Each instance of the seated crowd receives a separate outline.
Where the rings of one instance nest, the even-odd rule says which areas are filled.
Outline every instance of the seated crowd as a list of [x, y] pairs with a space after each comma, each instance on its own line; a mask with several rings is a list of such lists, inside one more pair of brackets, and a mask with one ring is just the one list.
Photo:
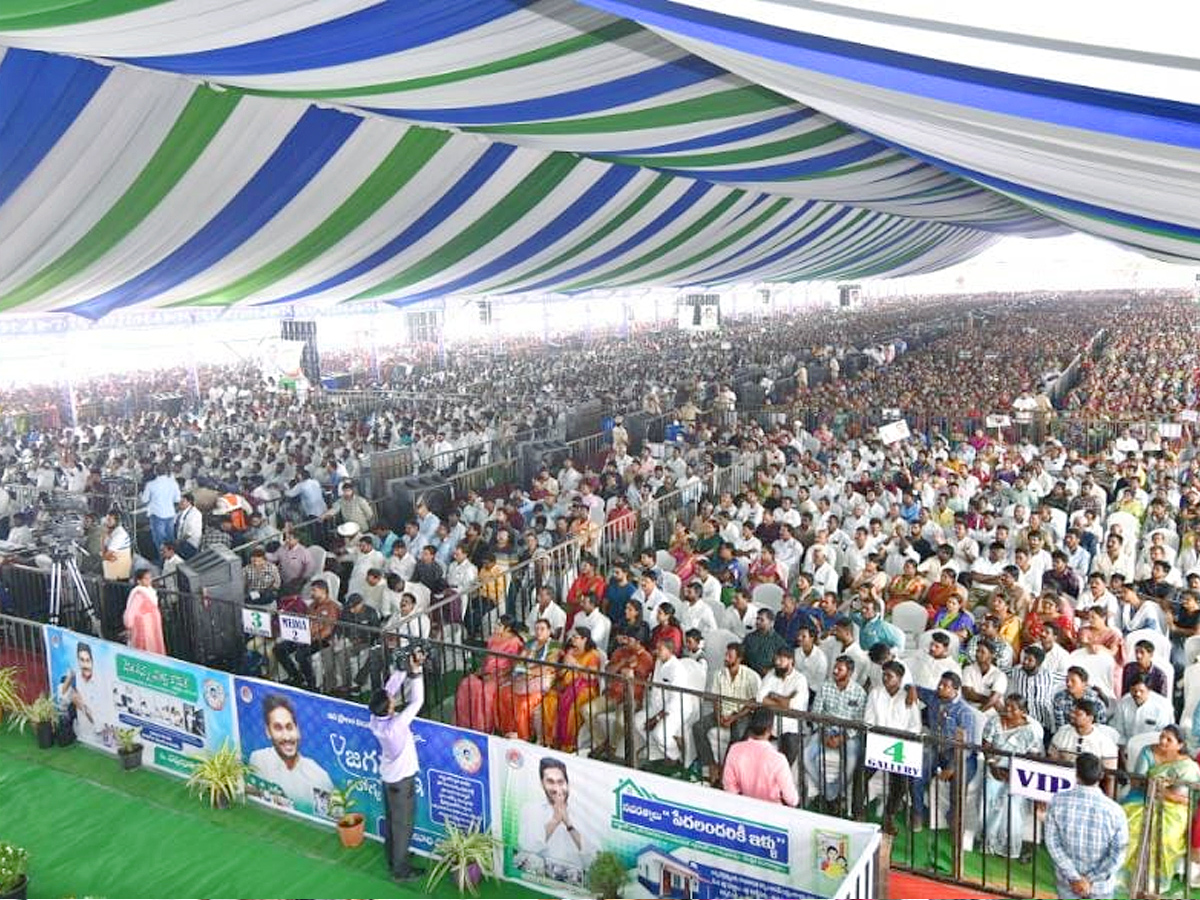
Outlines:
[[[150, 519], [156, 558], [139, 561], [117, 515], [93, 523], [87, 539], [101, 561], [128, 550], [126, 577], [145, 568], [167, 588], [178, 561], [210, 545], [246, 546], [246, 603], [306, 614], [312, 620], [312, 642], [271, 641], [262, 669], [315, 689], [353, 693], [382, 682], [386, 651], [418, 637], [473, 651], [439, 660], [458, 723], [575, 752], [678, 762], [697, 779], [786, 802], [844, 809], [866, 748], [860, 724], [932, 737], [919, 778], [871, 777], [889, 823], [907, 802], [915, 830], [939, 820], [938, 801], [950, 797], [950, 816], [980, 815], [987, 851], [1018, 858], [1032, 805], [1008, 794], [1007, 752], [1067, 761], [1091, 751], [1113, 770], [1200, 778], [1187, 754], [1200, 750], [1200, 465], [1187, 424], [1177, 438], [1129, 431], [1094, 455], [1033, 434], [917, 434], [893, 443], [738, 415], [726, 381], [751, 360], [780, 363], [763, 377], [797, 378], [797, 404], [933, 410], [959, 396], [981, 412], [1010, 409], [1048, 371], [1059, 371], [1104, 327], [1113, 346], [1141, 351], [1137, 380], [1153, 398], [1138, 409], [1159, 412], [1196, 407], [1198, 372], [1180, 369], [1168, 337], [1141, 348], [1116, 302], [1069, 309], [1074, 324], [1051, 337], [1062, 310], [1002, 306], [972, 327], [868, 367], [858, 378], [808, 386], [785, 340], [752, 351], [747, 328], [739, 351], [687, 367], [710, 338], [684, 345], [669, 333], [642, 335], [628, 357], [602, 350], [575, 366], [506, 359], [437, 382], [470, 396], [502, 394], [511, 383], [519, 412], [479, 401], [462, 419], [493, 441], [538, 408], [537, 392], [556, 395], [555, 416], [591, 385], [613, 405], [675, 413], [683, 425], [677, 443], [635, 449], [618, 421], [600, 457], [545, 466], [530, 484], [466, 495], [445, 509], [417, 503], [408, 522], [386, 522], [358, 490], [364, 453], [393, 443], [392, 429], [438, 435], [436, 420], [321, 415], [319, 392], [308, 403], [260, 390], [210, 397], [199, 417], [187, 422], [157, 415], [33, 442], [15, 435], [0, 455], [38, 485], [87, 492], [109, 470], [138, 482]], [[883, 343], [898, 315], [888, 309], [863, 319], [856, 344]], [[0, 508], [12, 545], [28, 540], [24, 511]], [[290, 522], [269, 505], [291, 499], [301, 512]], [[426, 390], [421, 376], [405, 372], [393, 387]], [[1181, 839], [1170, 841], [1171, 866], [1189, 850]], [[993, 752], [961, 754], [953, 746], [959, 739]], [[352, 665], [318, 662], [333, 647]], [[958, 782], [976, 784], [958, 811]], [[845, 348], [824, 347], [826, 368]], [[816, 337], [808, 319], [793, 332]], [[1080, 390], [1097, 392], [1091, 371]], [[305, 531], [301, 519], [331, 526]], [[629, 357], [644, 362], [630, 379]], [[1003, 361], [988, 361], [1001, 341]]]

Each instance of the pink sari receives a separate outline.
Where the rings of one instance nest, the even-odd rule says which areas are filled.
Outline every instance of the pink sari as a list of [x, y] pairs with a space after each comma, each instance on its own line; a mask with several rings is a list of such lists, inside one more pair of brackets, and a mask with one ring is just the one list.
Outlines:
[[124, 615], [124, 626], [128, 633], [128, 645], [133, 648], [166, 656], [166, 650], [156, 590], [137, 584], [129, 595]]
[[[458, 726], [489, 733], [495, 730], [497, 722], [497, 693], [501, 681], [506, 679], [515, 661], [504, 657], [488, 655], [478, 673], [466, 676], [458, 686], [455, 699], [455, 722]], [[494, 652], [518, 655], [523, 651], [524, 645], [518, 636], [500, 636], [494, 635], [487, 640], [487, 649]]]

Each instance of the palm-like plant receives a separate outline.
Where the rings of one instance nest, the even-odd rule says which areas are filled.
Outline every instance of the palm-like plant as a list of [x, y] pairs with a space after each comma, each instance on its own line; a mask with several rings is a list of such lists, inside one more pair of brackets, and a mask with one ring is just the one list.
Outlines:
[[438, 861], [430, 871], [426, 884], [426, 889], [431, 891], [447, 872], [454, 871], [459, 892], [477, 893], [477, 886], [483, 877], [495, 876], [495, 855], [500, 846], [498, 839], [489, 831], [481, 831], [479, 820], [475, 820], [467, 830], [460, 829], [448, 820], [445, 824], [446, 836], [437, 842], [434, 848]]
[[20, 702], [10, 710], [12, 718], [9, 726], [24, 734], [26, 726], [37, 726], [44, 723], [53, 723], [58, 715], [58, 711], [54, 703], [47, 694], [42, 694], [31, 703]]
[[227, 740], [219, 750], [200, 761], [187, 781], [187, 788], [202, 798], [207, 797], [211, 806], [215, 808], [227, 806], [232, 801], [243, 796], [243, 783], [245, 776], [253, 771], [253, 767], [242, 761], [239, 751]]
[[16, 666], [0, 667], [0, 718], [6, 713], [15, 711], [24, 703], [21, 695], [19, 676], [21, 669]]

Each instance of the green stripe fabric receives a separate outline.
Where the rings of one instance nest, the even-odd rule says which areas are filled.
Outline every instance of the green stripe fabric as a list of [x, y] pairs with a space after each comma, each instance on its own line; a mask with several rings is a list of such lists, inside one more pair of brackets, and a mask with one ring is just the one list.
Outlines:
[[597, 244], [619, 228], [640, 211], [666, 188], [672, 181], [671, 176], [659, 175], [632, 201], [606, 223], [595, 231], [586, 235], [583, 240], [573, 245], [550, 261], [529, 272], [507, 281], [491, 289], [499, 291], [521, 282], [529, 282], [571, 260], [590, 246]]
[[501, 234], [541, 203], [582, 160], [569, 154], [551, 154], [490, 210], [428, 257], [375, 287], [357, 295], [353, 299], [378, 299], [433, 276], [460, 262]]
[[9, 310], [24, 304], [68, 280], [99, 259], [136, 228], [182, 178], [226, 122], [242, 98], [237, 92], [217, 92], [205, 87], [196, 88], [179, 117], [139, 175], [119, 199], [73, 247], [17, 288], [0, 298], [0, 310]]
[[0, 0], [0, 29], [27, 30], [60, 27], [126, 14], [165, 3], [171, 0]]
[[339, 207], [300, 241], [271, 261], [227, 286], [174, 305], [228, 305], [268, 288], [274, 283], [287, 277], [331, 248], [374, 214], [421, 171], [445, 145], [451, 136], [449, 132], [414, 127], [409, 129], [379, 165]]
[[584, 118], [541, 122], [467, 127], [463, 131], [502, 135], [554, 135], [600, 133], [647, 130], [744, 115], [789, 106], [791, 101], [768, 90], [755, 86], [736, 88], [649, 109]]
[[[601, 158], [611, 162], [650, 167], [671, 168], [724, 166], [745, 164], [805, 152], [850, 134], [852, 129], [835, 122], [798, 136], [733, 150], [681, 155], [641, 156], [611, 156], [596, 154]], [[847, 170], [839, 169], [839, 173]]]
[[561, 58], [583, 50], [632, 35], [642, 30], [637, 24], [627, 20], [619, 20], [595, 31], [496, 61], [453, 71], [404, 80], [352, 87], [322, 90], [279, 90], [259, 89], [247, 91], [261, 96], [324, 99], [371, 96], [424, 89], [497, 74]]
[[570, 285], [564, 290], [577, 290], [595, 286], [602, 282], [606, 283], [640, 267], [657, 257], [669, 253], [703, 230], [724, 213], [735, 203], [745, 197], [745, 191], [733, 190], [710, 210], [670, 240], [615, 270]]

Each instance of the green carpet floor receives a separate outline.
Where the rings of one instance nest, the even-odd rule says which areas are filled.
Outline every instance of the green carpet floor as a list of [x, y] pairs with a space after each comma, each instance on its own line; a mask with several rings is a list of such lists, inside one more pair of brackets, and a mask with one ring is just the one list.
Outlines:
[[[421, 881], [400, 885], [386, 877], [381, 845], [371, 840], [353, 851], [342, 848], [334, 831], [253, 806], [212, 811], [186, 792], [182, 781], [148, 771], [120, 772], [116, 759], [79, 746], [40, 752], [29, 735], [14, 735], [0, 729], [0, 840], [26, 847], [30, 854], [30, 897], [49, 897], [456, 897], [458, 889], [445, 880], [429, 893]], [[542, 897], [513, 883], [487, 882], [480, 888], [483, 897]]]

